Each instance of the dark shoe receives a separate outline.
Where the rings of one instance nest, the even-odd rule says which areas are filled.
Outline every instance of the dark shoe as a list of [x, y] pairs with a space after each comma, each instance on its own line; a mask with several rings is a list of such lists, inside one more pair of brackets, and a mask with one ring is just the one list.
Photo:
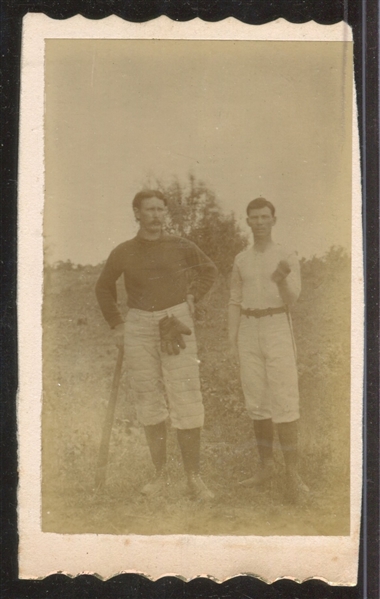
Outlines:
[[261, 463], [257, 471], [254, 476], [246, 480], [240, 481], [239, 485], [246, 487], [263, 486], [271, 481], [274, 477], [274, 462], [272, 460], [265, 462]]
[[166, 472], [162, 472], [157, 474], [155, 478], [151, 481], [144, 485], [144, 486], [141, 490], [141, 494], [148, 497], [152, 497], [157, 495], [163, 492], [168, 485], [169, 484], [168, 477]]
[[286, 499], [292, 503], [299, 503], [305, 501], [310, 496], [310, 491], [308, 487], [302, 480], [298, 473], [294, 472], [295, 473], [287, 473], [286, 478], [286, 482], [285, 495]]
[[208, 501], [214, 499], [215, 497], [214, 493], [208, 489], [199, 474], [192, 474], [188, 476], [188, 487], [191, 499], [196, 499], [204, 501]]

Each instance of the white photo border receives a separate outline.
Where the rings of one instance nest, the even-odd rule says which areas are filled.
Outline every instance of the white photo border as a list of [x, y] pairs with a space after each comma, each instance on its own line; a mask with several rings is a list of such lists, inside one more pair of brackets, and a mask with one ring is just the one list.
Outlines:
[[326, 26], [314, 23], [292, 24], [282, 19], [263, 25], [246, 25], [232, 18], [214, 23], [207, 23], [198, 19], [188, 22], [175, 22], [165, 17], [142, 23], [132, 23], [113, 16], [94, 22], [78, 15], [62, 22], [43, 15], [29, 13], [23, 20], [19, 171], [18, 316], [19, 338], [19, 387], [17, 403], [20, 483], [18, 492], [19, 554], [19, 578], [38, 579], [58, 572], [73, 576], [86, 573], [106, 579], [122, 573], [138, 573], [155, 580], [164, 576], [179, 576], [187, 580], [201, 576], [210, 577], [219, 582], [245, 573], [271, 583], [284, 577], [299, 582], [314, 578], [321, 579], [333, 585], [354, 586], [357, 581], [362, 485], [362, 439], [364, 320], [363, 252], [359, 147], [355, 90], [353, 101], [352, 287], [351, 382], [351, 535], [335, 537], [314, 536], [224, 537], [181, 535], [153, 536], [75, 535], [43, 533], [41, 529], [41, 451], [42, 343], [43, 233], [44, 174], [44, 48], [46, 39], [185, 39], [236, 40], [352, 41], [351, 28], [344, 23]]

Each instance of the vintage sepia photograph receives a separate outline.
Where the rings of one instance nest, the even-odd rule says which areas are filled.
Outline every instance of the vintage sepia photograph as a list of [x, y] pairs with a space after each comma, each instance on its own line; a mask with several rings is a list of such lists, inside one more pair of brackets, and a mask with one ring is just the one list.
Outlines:
[[352, 109], [352, 44], [347, 42], [308, 42], [141, 40], [58, 40], [45, 41], [45, 152], [42, 459], [42, 530], [57, 533], [256, 535], [346, 535], [350, 533], [350, 292]]
[[19, 287], [20, 383], [18, 410], [20, 453], [19, 519], [21, 576], [40, 577], [54, 572], [95, 574], [105, 578], [127, 571], [151, 576], [179, 575], [185, 578], [206, 575], [219, 581], [245, 573], [271, 582], [285, 576], [300, 581], [317, 577], [336, 584], [355, 584], [360, 520], [363, 314], [360, 187], [351, 32], [347, 26], [296, 25], [281, 21], [255, 28], [228, 18], [224, 23], [174, 23], [164, 17], [148, 23], [126, 23], [114, 17], [95, 23], [79, 17], [58, 23], [42, 15], [29, 15], [24, 28], [23, 96], [21, 110]]

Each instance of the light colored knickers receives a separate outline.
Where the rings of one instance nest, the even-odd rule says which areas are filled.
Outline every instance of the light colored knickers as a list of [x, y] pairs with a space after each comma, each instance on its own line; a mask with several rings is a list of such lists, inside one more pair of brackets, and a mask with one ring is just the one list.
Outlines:
[[[138, 419], [144, 426], [158, 424], [170, 416], [172, 425], [176, 428], [185, 429], [201, 427], [204, 422], [204, 410], [200, 386], [199, 367], [193, 321], [186, 302], [162, 311], [150, 312], [134, 309], [128, 311], [125, 327], [125, 348], [127, 375], [135, 400]], [[174, 315], [192, 330], [192, 335], [183, 337], [187, 347], [177, 355], [169, 355], [161, 351], [158, 322], [167, 315]]]
[[287, 315], [283, 313], [259, 318], [249, 317], [242, 315], [240, 321], [238, 343], [241, 378], [247, 411], [250, 417], [256, 420], [271, 419], [276, 423], [291, 422], [299, 418], [299, 398], [298, 379], [294, 347]]

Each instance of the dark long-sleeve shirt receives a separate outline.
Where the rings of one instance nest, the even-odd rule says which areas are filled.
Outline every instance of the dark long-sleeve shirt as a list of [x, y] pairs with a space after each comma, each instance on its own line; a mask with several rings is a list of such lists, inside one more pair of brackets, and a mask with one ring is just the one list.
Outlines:
[[117, 305], [116, 281], [123, 274], [129, 307], [149, 311], [160, 311], [184, 302], [188, 294], [192, 294], [196, 302], [204, 296], [211, 287], [216, 277], [217, 270], [214, 264], [194, 243], [182, 238], [163, 234], [158, 240], [151, 241], [138, 236], [117, 246], [111, 253], [96, 284], [96, 294], [103, 316], [112, 328], [124, 321]]

